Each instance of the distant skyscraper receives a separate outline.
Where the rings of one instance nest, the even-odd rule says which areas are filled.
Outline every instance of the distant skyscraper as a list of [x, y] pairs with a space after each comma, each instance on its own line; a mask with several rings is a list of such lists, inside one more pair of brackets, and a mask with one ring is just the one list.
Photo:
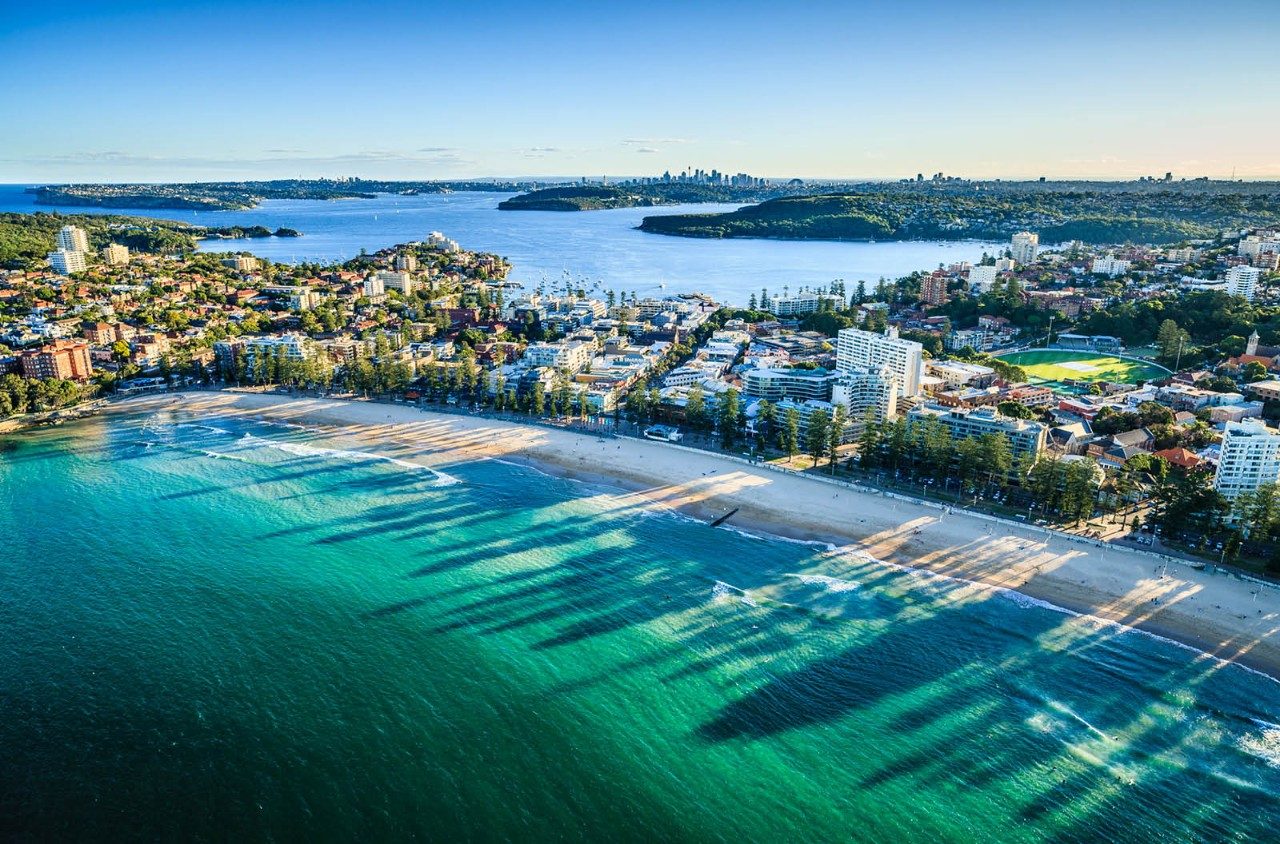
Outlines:
[[1037, 254], [1039, 241], [1038, 234], [1023, 231], [1014, 234], [1011, 239], [1011, 255], [1014, 261], [1020, 264], [1029, 264], [1034, 262]]
[[86, 232], [82, 229], [73, 225], [63, 226], [57, 234], [58, 249], [68, 251], [74, 251], [85, 253], [89, 252], [89, 244]]

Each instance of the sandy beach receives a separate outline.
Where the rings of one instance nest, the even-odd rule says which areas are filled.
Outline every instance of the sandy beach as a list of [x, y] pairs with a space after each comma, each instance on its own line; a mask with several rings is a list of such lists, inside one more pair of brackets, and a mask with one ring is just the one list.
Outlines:
[[523, 425], [469, 416], [432, 413], [408, 406], [243, 393], [191, 393], [138, 398], [113, 404], [106, 413], [113, 415], [166, 409], [199, 415], [241, 416], [302, 424], [367, 442], [371, 448], [448, 472], [450, 466], [485, 459], [503, 459], [643, 498], [645, 505], [672, 509], [705, 521], [739, 507], [729, 524], [747, 532], [828, 543], [864, 565], [867, 557], [969, 581], [952, 592], [959, 601], [1003, 587], [1078, 613], [1156, 633], [1200, 650], [1206, 671], [1233, 661], [1280, 678], [1280, 591], [1220, 574], [1212, 575], [1141, 551], [1097, 544], [1012, 523], [881, 495], [700, 452], [641, 440], [600, 438], [542, 426]]

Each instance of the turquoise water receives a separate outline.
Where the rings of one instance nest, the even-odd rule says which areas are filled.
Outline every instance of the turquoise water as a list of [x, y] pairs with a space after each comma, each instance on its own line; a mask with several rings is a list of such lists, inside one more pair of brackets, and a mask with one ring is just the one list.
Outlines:
[[774, 294], [844, 278], [851, 294], [860, 278], [871, 292], [880, 277], [894, 278], [954, 261], [976, 261], [985, 252], [1004, 247], [976, 242], [914, 242], [846, 243], [731, 239], [718, 241], [653, 235], [635, 230], [644, 215], [732, 210], [736, 205], [694, 205], [571, 213], [498, 211], [496, 206], [507, 194], [469, 192], [342, 201], [270, 200], [254, 210], [209, 212], [171, 209], [112, 209], [37, 206], [21, 186], [0, 185], [0, 211], [62, 210], [71, 213], [123, 213], [188, 221], [213, 226], [241, 225], [288, 226], [305, 233], [303, 237], [207, 242], [212, 250], [244, 249], [280, 262], [343, 260], [407, 241], [424, 239], [431, 230], [442, 231], [466, 248], [499, 253], [513, 261], [512, 279], [529, 285], [561, 283], [567, 271], [577, 286], [589, 287], [598, 281], [603, 288], [646, 294], [699, 291], [742, 306], [765, 286]]
[[438, 840], [926, 841], [1273, 840], [1280, 817], [1280, 701], [1274, 681], [1148, 636], [1074, 618], [1008, 593], [963, 600], [956, 583], [811, 546], [756, 538], [638, 509], [634, 500], [496, 462], [449, 466], [440, 477], [390, 445], [362, 444], [318, 431], [248, 421], [162, 415], [90, 421], [0, 440], [0, 834], [52, 838], [352, 839], [418, 836]]

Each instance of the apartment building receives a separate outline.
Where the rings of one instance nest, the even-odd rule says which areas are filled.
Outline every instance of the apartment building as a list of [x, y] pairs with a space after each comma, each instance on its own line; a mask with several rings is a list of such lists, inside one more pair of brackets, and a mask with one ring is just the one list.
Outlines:
[[48, 253], [47, 257], [53, 271], [63, 275], [84, 271], [86, 267], [85, 253], [81, 251], [60, 249]]
[[981, 407], [974, 409], [950, 408], [924, 403], [913, 408], [907, 413], [908, 425], [920, 424], [929, 419], [936, 420], [948, 430], [954, 440], [977, 437], [993, 433], [1002, 435], [1008, 439], [1015, 461], [1027, 456], [1034, 459], [1042, 453], [1046, 445], [1048, 427], [1039, 422], [1007, 417], [990, 407]]
[[1261, 275], [1261, 269], [1257, 267], [1239, 265], [1230, 268], [1225, 275], [1226, 291], [1229, 295], [1242, 297], [1250, 301], [1254, 300], [1257, 285]]
[[130, 255], [128, 248], [120, 244], [112, 243], [102, 249], [101, 253], [104, 263], [113, 266], [128, 264]]
[[920, 343], [899, 338], [897, 327], [890, 326], [883, 335], [854, 328], [840, 329], [837, 340], [837, 371], [850, 372], [887, 365], [898, 381], [899, 396], [910, 397], [919, 395], [923, 366], [923, 349]]
[[84, 229], [74, 225], [68, 225], [61, 228], [56, 236], [58, 249], [70, 252], [76, 252], [87, 253], [90, 249], [87, 234]]
[[22, 373], [26, 378], [41, 379], [87, 380], [93, 373], [88, 344], [81, 341], [59, 340], [40, 348], [22, 352], [19, 358]]
[[833, 387], [841, 374], [821, 368], [813, 369], [779, 368], [754, 368], [743, 373], [743, 391], [746, 396], [777, 402], [786, 399], [801, 401], [812, 399], [823, 401], [831, 400]]
[[1010, 253], [1013, 261], [1019, 264], [1029, 264], [1035, 261], [1038, 251], [1039, 240], [1038, 234], [1024, 231], [1014, 234], [1011, 239]]
[[1274, 483], [1280, 481], [1280, 431], [1267, 427], [1261, 420], [1247, 419], [1241, 422], [1226, 422], [1214, 483], [1215, 489], [1229, 499], [1234, 499], [1242, 493], [1254, 491], [1264, 483]]
[[869, 409], [874, 411], [874, 418], [879, 423], [897, 418], [897, 404], [899, 393], [899, 380], [891, 368], [885, 364], [841, 372], [833, 387], [831, 402], [844, 407], [849, 419], [860, 429]]

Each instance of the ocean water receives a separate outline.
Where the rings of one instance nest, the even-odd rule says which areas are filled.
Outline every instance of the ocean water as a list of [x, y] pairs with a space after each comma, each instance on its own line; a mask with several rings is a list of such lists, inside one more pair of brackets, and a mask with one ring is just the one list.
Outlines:
[[492, 461], [425, 470], [411, 452], [305, 428], [166, 412], [128, 418], [94, 419], [0, 440], [0, 837], [75, 839], [310, 839], [794, 841], [1273, 841], [1280, 821], [1280, 685], [1151, 636], [1080, 619], [1006, 592], [963, 599], [954, 582], [805, 544], [756, 538], [637, 507], [635, 499]]
[[601, 288], [646, 293], [699, 291], [741, 305], [764, 287], [774, 294], [843, 279], [851, 294], [858, 280], [866, 281], [870, 292], [880, 277], [892, 278], [962, 260], [975, 261], [986, 251], [995, 252], [1001, 245], [976, 242], [909, 242], [851, 243], [751, 240], [702, 240], [647, 234], [635, 228], [646, 215], [731, 210], [739, 206], [713, 204], [569, 213], [497, 211], [496, 205], [510, 194], [468, 192], [407, 197], [385, 195], [371, 200], [313, 201], [268, 201], [252, 211], [203, 212], [165, 209], [107, 209], [37, 206], [21, 186], [0, 185], [0, 211], [58, 210], [73, 213], [121, 213], [189, 221], [211, 226], [242, 225], [288, 226], [303, 232], [304, 237], [207, 242], [212, 250], [244, 249], [280, 262], [345, 259], [399, 243], [424, 239], [429, 231], [442, 231], [466, 248], [499, 253], [513, 261], [512, 279], [530, 286], [561, 284], [567, 278], [576, 286]]

